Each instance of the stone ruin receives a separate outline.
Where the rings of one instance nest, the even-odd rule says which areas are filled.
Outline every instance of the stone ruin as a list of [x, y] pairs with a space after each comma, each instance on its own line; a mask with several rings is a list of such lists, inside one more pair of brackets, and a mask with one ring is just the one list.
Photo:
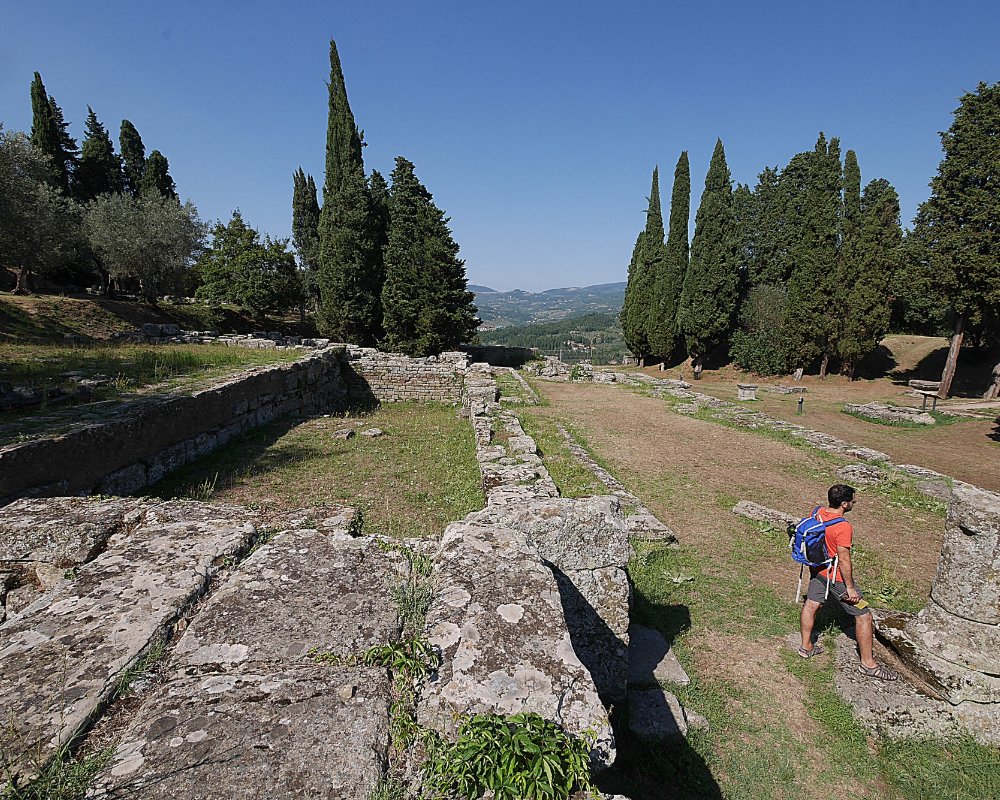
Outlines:
[[[1000, 495], [960, 483], [953, 488], [942, 549], [928, 602], [919, 613], [876, 612], [876, 635], [898, 656], [906, 680], [896, 687], [859, 680], [852, 670], [839, 670], [837, 686], [865, 719], [889, 736], [967, 732], [980, 741], [1000, 745]], [[853, 657], [850, 646], [844, 642], [839, 649], [838, 659]]]
[[[310, 508], [266, 522], [248, 508], [188, 501], [72, 497], [22, 498], [0, 508], [0, 706], [0, 751], [5, 778], [23, 783], [84, 735], [104, 743], [116, 731], [115, 751], [90, 786], [88, 798], [198, 796], [210, 785], [219, 797], [315, 796], [365, 798], [392, 768], [411, 784], [419, 777], [420, 748], [396, 752], [391, 727], [398, 692], [389, 670], [364, 664], [365, 650], [415, 634], [404, 598], [425, 591], [429, 600], [422, 635], [441, 653], [441, 665], [420, 684], [413, 713], [418, 724], [452, 737], [459, 714], [535, 712], [590, 741], [592, 767], [598, 772], [613, 763], [617, 749], [607, 705], [629, 702], [635, 732], [654, 738], [677, 736], [701, 722], [655, 684], [653, 674], [681, 682], [687, 678], [655, 633], [630, 625], [629, 527], [617, 497], [562, 498], [516, 416], [501, 407], [490, 367], [445, 360], [440, 365], [381, 363], [370, 353], [355, 354], [356, 374], [375, 376], [371, 390], [409, 394], [432, 366], [436, 392], [451, 391], [450, 376], [461, 370], [461, 402], [474, 430], [487, 505], [431, 539], [395, 540], [363, 535], [353, 508]], [[332, 391], [323, 372], [322, 397], [341, 397], [351, 386]], [[633, 655], [629, 637], [634, 634], [645, 649]], [[268, 783], [246, 779], [257, 774], [274, 776]]]
[[845, 412], [853, 414], [879, 422], [924, 425], [933, 425], [937, 422], [932, 415], [919, 409], [909, 407], [892, 405], [874, 402], [862, 404], [845, 404], [844, 408]]

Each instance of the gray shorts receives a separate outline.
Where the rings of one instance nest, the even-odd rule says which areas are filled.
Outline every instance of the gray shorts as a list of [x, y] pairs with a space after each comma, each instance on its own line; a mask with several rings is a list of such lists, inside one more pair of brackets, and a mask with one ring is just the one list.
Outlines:
[[[870, 613], [870, 607], [859, 609], [856, 605], [844, 602], [841, 598], [846, 594], [846, 585], [842, 582], [835, 582], [830, 584], [829, 596], [828, 601], [836, 600], [841, 608], [848, 614], [852, 616], [862, 616]], [[819, 576], [810, 578], [806, 595], [807, 599], [821, 604], [825, 602], [827, 579]], [[857, 592], [863, 596], [860, 589], [856, 587]]]

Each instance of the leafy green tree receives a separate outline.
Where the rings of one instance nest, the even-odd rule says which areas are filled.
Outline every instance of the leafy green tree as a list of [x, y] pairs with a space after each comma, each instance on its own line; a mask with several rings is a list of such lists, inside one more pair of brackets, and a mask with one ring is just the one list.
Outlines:
[[255, 319], [263, 321], [267, 314], [281, 313], [298, 305], [304, 295], [297, 271], [294, 255], [287, 249], [288, 241], [266, 237], [262, 241], [259, 232], [247, 225], [237, 209], [228, 224], [217, 223], [211, 231], [212, 242], [195, 267], [202, 282], [196, 292], [196, 297], [214, 304], [228, 303], [246, 308]]
[[687, 271], [689, 256], [688, 230], [690, 214], [690, 171], [687, 151], [682, 151], [675, 168], [670, 207], [669, 227], [663, 264], [656, 278], [655, 289], [656, 309], [651, 334], [651, 349], [656, 353], [665, 357], [671, 356], [677, 348], [677, 317], [684, 277]]
[[293, 175], [292, 231], [294, 245], [299, 257], [305, 296], [316, 306], [319, 300], [318, 270], [319, 260], [319, 234], [318, 230], [320, 213], [317, 197], [317, 189], [312, 175], [306, 175], [300, 167]]
[[458, 256], [459, 247], [453, 238], [443, 213], [432, 201], [432, 196], [416, 177], [413, 164], [402, 157], [397, 157], [390, 191], [388, 242], [385, 255], [386, 273], [382, 295], [385, 335], [383, 344], [387, 349], [415, 356], [425, 356], [439, 353], [469, 341], [474, 335], [479, 322], [473, 302], [474, 294], [468, 291], [464, 263]]
[[658, 181], [658, 168], [654, 168], [648, 202], [645, 228], [638, 238], [629, 269], [629, 276], [622, 313], [622, 322], [627, 344], [632, 351], [641, 358], [651, 354], [669, 355], [673, 345], [672, 324], [659, 318], [660, 302], [657, 290], [665, 280], [666, 264], [666, 249]]
[[902, 237], [899, 219], [900, 213], [898, 195], [886, 179], [875, 179], [866, 186], [861, 199], [858, 227], [852, 260], [856, 265], [856, 273], [843, 278], [841, 292], [844, 299], [842, 328], [838, 342], [838, 351], [844, 363], [844, 370], [853, 380], [857, 365], [876, 348], [879, 342], [888, 333], [890, 320], [890, 288], [899, 262]]
[[950, 336], [954, 328], [948, 298], [941, 293], [941, 288], [935, 280], [934, 269], [931, 265], [928, 250], [919, 234], [905, 230], [900, 250], [900, 260], [890, 288], [891, 302], [891, 313], [890, 330], [898, 332], [935, 336]]
[[349, 103], [341, 64], [335, 41], [330, 40], [330, 77], [328, 87], [328, 121], [326, 151], [326, 170], [319, 226], [319, 261], [318, 280], [320, 292], [319, 325], [324, 334], [343, 341], [372, 346], [382, 337], [382, 289], [384, 274], [379, 255], [379, 234], [362, 158], [363, 137], [356, 124]]
[[[975, 91], [963, 95], [951, 126], [941, 137], [944, 156], [931, 183], [931, 197], [919, 207], [913, 234], [925, 249], [941, 296], [948, 298], [955, 322], [950, 349], [941, 380], [940, 397], [949, 396], [966, 327], [993, 315], [1000, 306], [1000, 202], [1000, 135], [1000, 84], [980, 83]], [[996, 393], [997, 381], [986, 393]]]
[[138, 283], [141, 295], [146, 302], [155, 304], [157, 297], [178, 285], [184, 272], [201, 252], [205, 230], [192, 203], [181, 205], [174, 199], [154, 193], [144, 193], [138, 197], [122, 194], [104, 194], [87, 204], [84, 210], [84, 228], [90, 247], [108, 274], [116, 280], [132, 280]]
[[126, 119], [121, 122], [119, 137], [119, 145], [123, 169], [124, 189], [134, 196], [139, 194], [141, 190], [146, 158], [144, 144], [139, 133], [131, 121]]
[[825, 377], [830, 358], [834, 354], [839, 312], [835, 299], [838, 270], [838, 250], [843, 180], [838, 139], [834, 138], [828, 142], [821, 132], [814, 150], [808, 159], [800, 206], [795, 209], [801, 226], [790, 249], [793, 267], [788, 286], [788, 309], [786, 324], [790, 339], [790, 353], [798, 365], [805, 366], [821, 358], [820, 376]]
[[679, 327], [696, 374], [700, 373], [704, 357], [725, 341], [731, 330], [738, 297], [739, 277], [733, 215], [732, 183], [721, 138], [715, 146], [699, 208], [697, 212], [689, 266], [684, 280], [678, 317]]
[[169, 173], [169, 165], [165, 156], [158, 150], [154, 149], [146, 160], [143, 170], [143, 174], [140, 180], [140, 193], [153, 193], [163, 197], [177, 200], [178, 196], [175, 183]]
[[789, 365], [786, 336], [784, 329], [787, 297], [785, 287], [763, 284], [751, 288], [740, 309], [738, 330], [733, 334], [730, 353], [736, 365], [742, 369], [764, 375], [774, 375], [787, 373]]
[[33, 122], [30, 136], [32, 145], [41, 153], [49, 158], [49, 181], [64, 195], [69, 195], [77, 150], [76, 144], [67, 131], [68, 126], [64, 119], [62, 111], [51, 96], [47, 94], [39, 73], [35, 71], [30, 91], [33, 116]]
[[86, 133], [74, 179], [73, 192], [78, 201], [87, 202], [102, 194], [121, 192], [124, 188], [121, 163], [114, 151], [112, 142], [107, 131], [97, 118], [92, 108], [88, 106], [88, 113], [86, 121]]
[[788, 248], [789, 233], [787, 229], [788, 217], [786, 213], [789, 186], [783, 179], [783, 175], [777, 168], [767, 167], [758, 176], [758, 181], [753, 191], [752, 221], [745, 246], [748, 251], [747, 279], [751, 287], [767, 285], [784, 286], [787, 282], [790, 271]]
[[82, 246], [79, 207], [51, 185], [51, 159], [32, 145], [28, 137], [19, 132], [5, 132], [0, 124], [0, 208], [0, 266], [13, 268], [17, 276], [16, 293], [27, 294], [32, 291], [32, 276], [52, 274], [74, 260]]

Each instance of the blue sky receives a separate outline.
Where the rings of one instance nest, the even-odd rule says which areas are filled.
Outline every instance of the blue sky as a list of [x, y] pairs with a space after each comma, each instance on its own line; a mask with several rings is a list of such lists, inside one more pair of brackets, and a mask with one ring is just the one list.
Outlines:
[[858, 153], [864, 181], [885, 176], [900, 192], [904, 224], [910, 221], [942, 156], [938, 132], [948, 127], [959, 97], [982, 81], [1000, 81], [1000, 4], [993, 2], [716, 2], [444, 2], [212, 2], [4, 2], [0, 65], [0, 117], [6, 129], [30, 129], [29, 84], [37, 69], [80, 140], [88, 103], [116, 139], [122, 117], [133, 121], [148, 147], [165, 153], [182, 197], [193, 201], [206, 221], [226, 218], [238, 206], [251, 224], [275, 236], [290, 236], [292, 172], [300, 165], [322, 185], [329, 37], [338, 41], [354, 116], [367, 135], [366, 166], [388, 174], [398, 153], [409, 158], [451, 223], [472, 283], [532, 290], [624, 280], [635, 236], [643, 226], [651, 169], [659, 163], [665, 208], [676, 158], [686, 148], [691, 159], [694, 216], [714, 142], [721, 136], [734, 179], [753, 184], [759, 171], [812, 147], [821, 129]]

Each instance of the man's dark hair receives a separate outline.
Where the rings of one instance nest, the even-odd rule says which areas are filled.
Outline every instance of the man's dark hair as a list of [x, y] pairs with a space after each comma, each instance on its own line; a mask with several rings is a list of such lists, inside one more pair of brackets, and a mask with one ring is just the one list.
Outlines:
[[828, 489], [828, 503], [830, 508], [839, 508], [845, 502], [849, 502], [853, 501], [855, 494], [855, 489], [851, 486], [840, 484], [835, 484]]

